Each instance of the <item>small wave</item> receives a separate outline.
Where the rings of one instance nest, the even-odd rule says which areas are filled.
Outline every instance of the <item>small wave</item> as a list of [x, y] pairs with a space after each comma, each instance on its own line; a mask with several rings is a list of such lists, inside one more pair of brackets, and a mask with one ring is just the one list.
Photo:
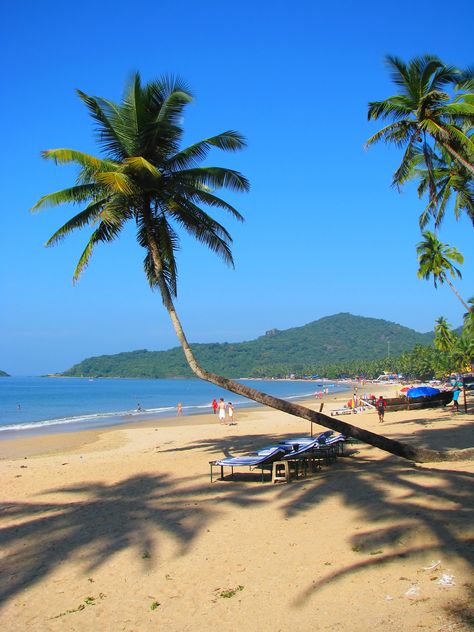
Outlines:
[[0, 432], [13, 431], [20, 431], [44, 428], [46, 427], [76, 424], [82, 424], [86, 427], [87, 422], [93, 423], [99, 420], [103, 420], [127, 417], [137, 417], [152, 413], [157, 414], [170, 411], [175, 407], [161, 407], [157, 408], [144, 409], [140, 411], [134, 410], [117, 411], [113, 412], [99, 413], [84, 415], [27, 422], [0, 426]]

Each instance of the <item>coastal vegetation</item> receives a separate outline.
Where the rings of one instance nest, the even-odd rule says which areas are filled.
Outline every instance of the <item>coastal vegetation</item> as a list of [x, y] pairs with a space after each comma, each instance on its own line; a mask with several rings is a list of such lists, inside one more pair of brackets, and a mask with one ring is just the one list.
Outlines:
[[[378, 376], [386, 367], [388, 354], [392, 358], [412, 349], [416, 345], [430, 345], [433, 340], [433, 333], [422, 334], [403, 326], [383, 320], [343, 313], [323, 318], [303, 326], [281, 331], [273, 329], [255, 340], [238, 343], [193, 344], [193, 350], [199, 362], [213, 371], [228, 377], [283, 377], [293, 373], [297, 375], [312, 375], [316, 374], [333, 377], [363, 373]], [[149, 378], [188, 377], [192, 374], [181, 349], [177, 347], [166, 351], [152, 351], [142, 350], [86, 359], [65, 372], [66, 376], [136, 377]]]
[[0, 377], [9, 377], [9, 374], [1, 370], [0, 371]]
[[[450, 206], [457, 220], [463, 213], [474, 224], [474, 137], [473, 133], [474, 115], [474, 68], [461, 69], [445, 64], [437, 56], [427, 55], [413, 58], [407, 64], [396, 56], [388, 55], [385, 62], [398, 92], [383, 100], [370, 102], [368, 108], [368, 120], [388, 120], [388, 124], [368, 139], [366, 147], [381, 141], [404, 150], [401, 162], [392, 178], [392, 184], [399, 189], [409, 181], [418, 181], [418, 197], [428, 199], [419, 219], [423, 239], [416, 245], [419, 264], [418, 277], [426, 280], [433, 279], [434, 287], [447, 283], [466, 310], [465, 325], [460, 336], [450, 331], [445, 319], [441, 316], [436, 322], [436, 348], [444, 355], [445, 367], [455, 366], [460, 370], [468, 370], [474, 357], [474, 329], [468, 324], [474, 317], [474, 303], [462, 298], [450, 278], [462, 278], [461, 270], [455, 265], [464, 263], [464, 257], [456, 248], [440, 241], [437, 233]], [[432, 222], [435, 232], [426, 228]]]
[[[368, 431], [293, 403], [273, 397], [205, 369], [200, 365], [189, 344], [174, 305], [177, 289], [177, 270], [175, 254], [179, 244], [178, 230], [182, 228], [219, 255], [229, 264], [233, 263], [230, 247], [232, 240], [227, 230], [203, 209], [224, 210], [236, 219], [242, 220], [240, 213], [213, 192], [225, 188], [244, 193], [249, 187], [247, 180], [239, 172], [219, 167], [202, 167], [201, 163], [212, 147], [235, 152], [245, 146], [244, 138], [235, 131], [225, 132], [181, 149], [183, 112], [192, 97], [182, 82], [167, 77], [143, 86], [137, 73], [129, 84], [121, 103], [115, 103], [77, 91], [98, 127], [99, 141], [104, 152], [104, 158], [99, 158], [70, 149], [56, 149], [43, 152], [43, 157], [59, 164], [75, 164], [80, 169], [76, 186], [42, 197], [32, 210], [68, 203], [86, 205], [81, 211], [54, 233], [46, 245], [54, 245], [75, 230], [91, 225], [92, 233], [76, 267], [73, 277], [75, 281], [88, 264], [95, 245], [115, 241], [128, 221], [136, 223], [138, 244], [145, 250], [144, 268], [151, 287], [159, 290], [189, 366], [197, 377], [261, 403], [330, 428], [405, 458], [417, 461], [444, 460], [457, 457], [455, 452], [448, 453], [418, 448]], [[459, 141], [449, 143], [438, 134], [450, 156], [459, 156]]]

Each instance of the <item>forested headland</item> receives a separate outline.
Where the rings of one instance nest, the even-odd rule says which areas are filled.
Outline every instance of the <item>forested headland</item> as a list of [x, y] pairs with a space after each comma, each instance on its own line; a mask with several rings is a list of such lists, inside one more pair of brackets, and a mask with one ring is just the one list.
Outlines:
[[[433, 346], [433, 332], [421, 333], [392, 322], [342, 313], [320, 319], [303, 326], [280, 331], [274, 328], [255, 340], [237, 343], [212, 343], [192, 345], [198, 360], [210, 370], [231, 377], [283, 377], [293, 374], [299, 376], [316, 374], [331, 378], [347, 375], [363, 374], [369, 377], [376, 377], [384, 371], [397, 371], [407, 375], [432, 376], [440, 354]], [[180, 347], [164, 351], [141, 350], [88, 358], [64, 372], [63, 376], [151, 378], [191, 377], [191, 373]]]

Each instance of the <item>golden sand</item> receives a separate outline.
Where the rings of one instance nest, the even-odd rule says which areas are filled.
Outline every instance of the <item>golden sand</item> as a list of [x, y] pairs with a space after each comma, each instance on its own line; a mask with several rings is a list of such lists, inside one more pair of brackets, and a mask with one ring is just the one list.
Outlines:
[[[237, 410], [237, 426], [221, 426], [213, 415], [183, 418], [178, 423], [159, 421], [141, 426], [0, 442], [0, 472], [4, 501], [0, 510], [1, 592], [0, 629], [8, 631], [177, 631], [334, 631], [398, 630], [463, 631], [473, 629], [474, 462], [416, 465], [362, 444], [349, 446], [349, 455], [308, 478], [277, 485], [259, 482], [259, 475], [244, 474], [210, 484], [208, 462], [224, 455], [245, 453], [293, 434], [309, 434], [309, 423], [268, 408]], [[374, 410], [341, 418], [346, 421], [391, 437], [434, 448], [474, 446], [474, 416], [472, 404], [469, 412], [454, 414], [448, 409], [386, 413], [385, 424], [380, 424]], [[325, 397], [325, 410], [340, 406], [340, 399]]]

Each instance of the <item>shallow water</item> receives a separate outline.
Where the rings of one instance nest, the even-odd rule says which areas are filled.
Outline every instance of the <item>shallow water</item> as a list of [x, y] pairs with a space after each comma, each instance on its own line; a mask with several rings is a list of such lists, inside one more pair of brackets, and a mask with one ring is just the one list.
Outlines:
[[[21, 433], [54, 432], [112, 426], [155, 418], [176, 415], [176, 404], [181, 401], [184, 415], [188, 415], [211, 412], [211, 399], [221, 397], [238, 407], [259, 405], [251, 401], [197, 379], [171, 379], [163, 380], [62, 378], [22, 377], [0, 378], [0, 438], [10, 438]], [[273, 395], [286, 399], [300, 399], [314, 396], [315, 392], [329, 386], [331, 392], [346, 390], [348, 386], [330, 382], [262, 380], [239, 380], [243, 383]]]

